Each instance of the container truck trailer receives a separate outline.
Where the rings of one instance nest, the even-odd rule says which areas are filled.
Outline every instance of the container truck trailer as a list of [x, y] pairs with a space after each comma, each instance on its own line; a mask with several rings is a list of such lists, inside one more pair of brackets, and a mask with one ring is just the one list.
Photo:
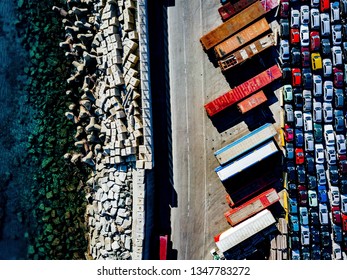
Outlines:
[[220, 166], [215, 169], [215, 173], [216, 172], [221, 181], [225, 181], [246, 169], [279, 151], [273, 141], [271, 141], [255, 149], [241, 157], [224, 166]]
[[214, 47], [215, 54], [217, 59], [221, 59], [230, 54], [241, 47], [255, 39], [261, 35], [271, 30], [270, 26], [265, 18], [262, 18], [229, 38]]
[[252, 217], [234, 227], [232, 227], [226, 231], [214, 237], [214, 240], [218, 249], [222, 252], [226, 252], [235, 246], [241, 243], [274, 224], [276, 221], [274, 217], [270, 211], [265, 209]]
[[208, 115], [213, 116], [219, 112], [225, 109], [241, 100], [253, 93], [258, 91], [275, 80], [281, 77], [282, 73], [278, 65], [275, 65], [259, 74], [247, 81], [237, 86], [221, 96], [210, 102], [204, 105]]
[[275, 45], [275, 42], [273, 33], [271, 33], [253, 42], [239, 50], [236, 51], [230, 55], [221, 60], [218, 61], [219, 66], [223, 72], [224, 72], [236, 66], [241, 64], [247, 60], [267, 49], [272, 46]]
[[260, 105], [267, 101], [267, 99], [263, 91], [262, 90], [258, 92], [249, 97], [237, 104], [237, 106], [239, 110], [242, 114], [244, 114], [255, 108]]
[[250, 150], [276, 135], [277, 133], [276, 129], [271, 123], [267, 123], [233, 142], [218, 150], [214, 154], [220, 164], [223, 165], [229, 162], [235, 158]]
[[280, 199], [275, 189], [272, 188], [268, 190], [251, 199], [243, 204], [237, 207], [231, 209], [224, 214], [226, 219], [231, 226], [235, 226], [240, 223], [252, 216], [265, 209], [269, 206], [279, 201]]
[[207, 33], [200, 38], [200, 41], [205, 51], [207, 51], [223, 41], [237, 32], [259, 18], [265, 14], [265, 11], [259, 0], [251, 5], [222, 24]]

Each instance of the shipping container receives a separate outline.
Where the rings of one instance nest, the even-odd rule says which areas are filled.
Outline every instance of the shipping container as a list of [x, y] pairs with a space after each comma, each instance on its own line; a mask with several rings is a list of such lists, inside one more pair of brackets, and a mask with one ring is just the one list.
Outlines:
[[231, 226], [235, 226], [245, 220], [261, 211], [271, 205], [279, 201], [280, 199], [275, 189], [272, 188], [268, 190], [251, 199], [243, 204], [235, 208], [230, 209], [228, 212], [224, 213], [225, 218]]
[[215, 173], [216, 172], [221, 181], [225, 181], [246, 169], [279, 151], [273, 141], [271, 141], [255, 149], [241, 157], [224, 166], [220, 166], [215, 169]]
[[214, 237], [216, 245], [221, 252], [227, 251], [237, 245], [241, 243], [274, 224], [276, 221], [272, 214], [269, 210], [265, 209], [259, 213], [243, 222], [234, 227], [232, 227], [226, 231]]
[[221, 59], [226, 56], [230, 54], [241, 47], [245, 45], [266, 32], [270, 31], [271, 29], [266, 19], [262, 18], [241, 31], [215, 46], [214, 48], [215, 54], [217, 59]]
[[249, 97], [243, 101], [237, 104], [237, 106], [240, 112], [243, 114], [249, 111], [267, 101], [267, 99], [263, 91], [260, 91], [255, 94]]
[[[230, 3], [230, 2], [224, 5], [218, 9], [218, 11], [223, 21], [225, 21], [232, 17], [234, 15], [239, 12], [243, 9], [256, 1], [257, 0], [241, 0], [233, 4]], [[279, 2], [278, 0], [261, 0], [261, 3], [266, 13], [278, 6]]]
[[281, 77], [282, 73], [278, 65], [275, 65], [247, 81], [238, 86], [237, 86], [221, 96], [210, 102], [204, 105], [208, 115], [212, 116], [234, 104], [253, 93], [258, 91], [275, 80]]
[[275, 175], [272, 171], [270, 172], [262, 175], [262, 177], [255, 179], [239, 188], [234, 189], [236, 190], [231, 190], [229, 195], [228, 193], [226, 196], [226, 200], [229, 206], [231, 207], [235, 207], [241, 204], [255, 196], [260, 192], [274, 185], [279, 179], [279, 178], [275, 176]]
[[259, 0], [251, 5], [222, 24], [209, 32], [200, 38], [200, 41], [204, 49], [207, 51], [223, 41], [237, 32], [259, 18], [265, 14], [265, 11]]
[[255, 41], [239, 50], [236, 51], [230, 55], [221, 60], [218, 61], [219, 66], [223, 72], [228, 70], [236, 66], [241, 64], [255, 55], [258, 54], [272, 46], [276, 44], [275, 43], [273, 32]]
[[223, 21], [225, 21], [232, 17], [234, 15], [241, 11], [245, 8], [257, 1], [259, 0], [241, 0], [234, 3], [232, 3], [228, 2], [218, 9], [218, 11]]
[[252, 149], [269, 139], [276, 135], [277, 131], [271, 123], [268, 123], [243, 136], [235, 141], [216, 151], [214, 154], [220, 164], [223, 165], [229, 162], [235, 158]]

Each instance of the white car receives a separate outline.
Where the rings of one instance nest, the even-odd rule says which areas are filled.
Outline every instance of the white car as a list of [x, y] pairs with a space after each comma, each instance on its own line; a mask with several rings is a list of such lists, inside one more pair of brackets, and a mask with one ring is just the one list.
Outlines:
[[322, 103], [317, 101], [314, 101], [313, 104], [313, 121], [318, 123], [322, 122]]
[[325, 159], [324, 153], [324, 149], [322, 144], [315, 144], [315, 160], [316, 164], [323, 164]]
[[323, 89], [323, 97], [325, 102], [331, 102], [333, 98], [333, 82], [328, 80], [326, 80], [325, 82], [324, 80]]
[[311, 132], [308, 132], [304, 133], [305, 149], [305, 151], [309, 151], [313, 152], [314, 150], [314, 138], [312, 133]]
[[323, 76], [326, 77], [330, 77], [332, 74], [332, 63], [330, 58], [324, 58], [323, 61]]
[[309, 46], [310, 40], [309, 32], [309, 28], [308, 25], [306, 25], [302, 24], [300, 27], [300, 43], [302, 47], [306, 47]]
[[306, 25], [308, 24], [310, 19], [309, 6], [307, 5], [302, 5], [300, 9], [300, 15], [301, 25], [305, 24]]
[[309, 227], [304, 225], [301, 225], [301, 245], [309, 245], [310, 243], [310, 234]]
[[346, 154], [346, 140], [344, 135], [342, 134], [336, 134], [336, 143], [337, 153], [343, 155], [341, 154]]
[[326, 37], [326, 36], [330, 36], [330, 18], [328, 13], [321, 13], [320, 16], [320, 20], [321, 36]]
[[320, 75], [318, 75], [314, 74], [313, 77], [313, 96], [316, 97], [322, 96], [322, 79]]
[[282, 62], [289, 61], [290, 57], [290, 51], [289, 44], [288, 40], [282, 39], [280, 42], [280, 57], [282, 61]]
[[326, 146], [325, 153], [326, 160], [329, 165], [335, 165], [337, 161], [336, 152], [334, 146]]
[[343, 62], [342, 57], [342, 51], [340, 46], [334, 46], [331, 48], [332, 54], [332, 58], [333, 66], [337, 66], [342, 65]]
[[294, 117], [295, 123], [295, 127], [299, 128], [303, 127], [303, 116], [301, 111], [294, 111]]
[[309, 132], [313, 130], [312, 114], [309, 112], [305, 112], [303, 115], [304, 126], [304, 130], [305, 132]]
[[318, 0], [311, 0], [311, 7], [318, 7], [320, 3], [320, 1]]
[[315, 8], [312, 8], [310, 11], [310, 25], [311, 29], [316, 30], [318, 30], [320, 26], [320, 19], [319, 10]]
[[319, 203], [319, 218], [321, 225], [327, 225], [329, 223], [328, 214], [328, 210], [327, 205], [323, 203]]
[[292, 8], [291, 11], [291, 20], [290, 22], [291, 28], [299, 28], [300, 24], [300, 14], [299, 10], [295, 9]]
[[332, 25], [332, 39], [333, 45], [340, 45], [342, 42], [342, 25], [340, 24], [335, 24], [337, 25]]
[[339, 206], [340, 204], [340, 195], [339, 188], [336, 186], [331, 186], [330, 189], [330, 193], [331, 199], [330, 197], [331, 205], [334, 206]]
[[299, 216], [300, 224], [303, 225], [308, 225], [308, 212], [307, 207], [299, 207]]
[[325, 123], [332, 123], [333, 119], [333, 110], [332, 106], [330, 102], [323, 102], [323, 118]]
[[333, 255], [333, 259], [338, 260], [342, 260], [342, 255], [341, 246], [338, 244], [334, 242], [332, 247]]
[[341, 194], [340, 197], [341, 207], [341, 211], [343, 214], [347, 214], [347, 195], [345, 194]]
[[340, 12], [339, 1], [334, 1], [336, 2], [331, 2], [330, 5], [330, 14], [331, 22], [334, 23], [339, 22], [340, 20]]
[[325, 145], [328, 146], [335, 146], [335, 140], [333, 126], [329, 124], [325, 124], [327, 125], [324, 125], [324, 135]]
[[317, 207], [318, 205], [318, 199], [317, 194], [315, 190], [308, 190], [308, 198], [309, 206], [312, 207]]

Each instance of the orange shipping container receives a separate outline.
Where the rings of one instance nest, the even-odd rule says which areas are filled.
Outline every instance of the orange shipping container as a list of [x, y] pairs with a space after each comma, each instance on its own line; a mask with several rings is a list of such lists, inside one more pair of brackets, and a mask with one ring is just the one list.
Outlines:
[[214, 48], [217, 59], [220, 59], [231, 53], [264, 33], [270, 30], [270, 26], [265, 18], [264, 18], [254, 23], [248, 27], [219, 44]]
[[200, 38], [200, 41], [204, 49], [208, 50], [220, 43], [243, 28], [259, 18], [266, 13], [260, 1], [258, 1], [253, 4], [231, 18], [216, 28], [212, 30]]
[[243, 101], [237, 104], [237, 106], [240, 112], [243, 114], [247, 112], [261, 104], [268, 100], [267, 99], [263, 91], [259, 91], [259, 92], [249, 97]]

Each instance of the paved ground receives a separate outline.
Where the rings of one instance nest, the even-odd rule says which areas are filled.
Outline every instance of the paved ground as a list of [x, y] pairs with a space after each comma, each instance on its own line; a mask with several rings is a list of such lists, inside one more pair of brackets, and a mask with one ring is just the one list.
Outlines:
[[[248, 132], [248, 127], [259, 122], [259, 114], [251, 114], [244, 122], [239, 113], [234, 109], [224, 113], [213, 121], [207, 117], [203, 105], [229, 90], [232, 85], [239, 84], [243, 77], [238, 76], [239, 71], [252, 75], [265, 69], [267, 62], [260, 58], [254, 59], [252, 63], [238, 69], [225, 76], [221, 73], [220, 69], [215, 67], [201, 47], [199, 39], [203, 34], [222, 23], [217, 10], [220, 5], [219, 0], [208, 1], [198, 0], [194, 1], [176, 0], [175, 6], [168, 9], [170, 85], [172, 124], [173, 162], [174, 186], [178, 199], [178, 208], [172, 208], [171, 215], [173, 249], [178, 250], [177, 259], [211, 259], [209, 252], [215, 246], [213, 236], [229, 228], [223, 214], [228, 208], [225, 199], [226, 190], [213, 170], [218, 164], [213, 154], [214, 151], [233, 141]], [[266, 94], [273, 100], [267, 120], [279, 121], [278, 93], [274, 95], [272, 89]], [[271, 52], [264, 56], [271, 57]], [[256, 67], [248, 68], [255, 63]]]

